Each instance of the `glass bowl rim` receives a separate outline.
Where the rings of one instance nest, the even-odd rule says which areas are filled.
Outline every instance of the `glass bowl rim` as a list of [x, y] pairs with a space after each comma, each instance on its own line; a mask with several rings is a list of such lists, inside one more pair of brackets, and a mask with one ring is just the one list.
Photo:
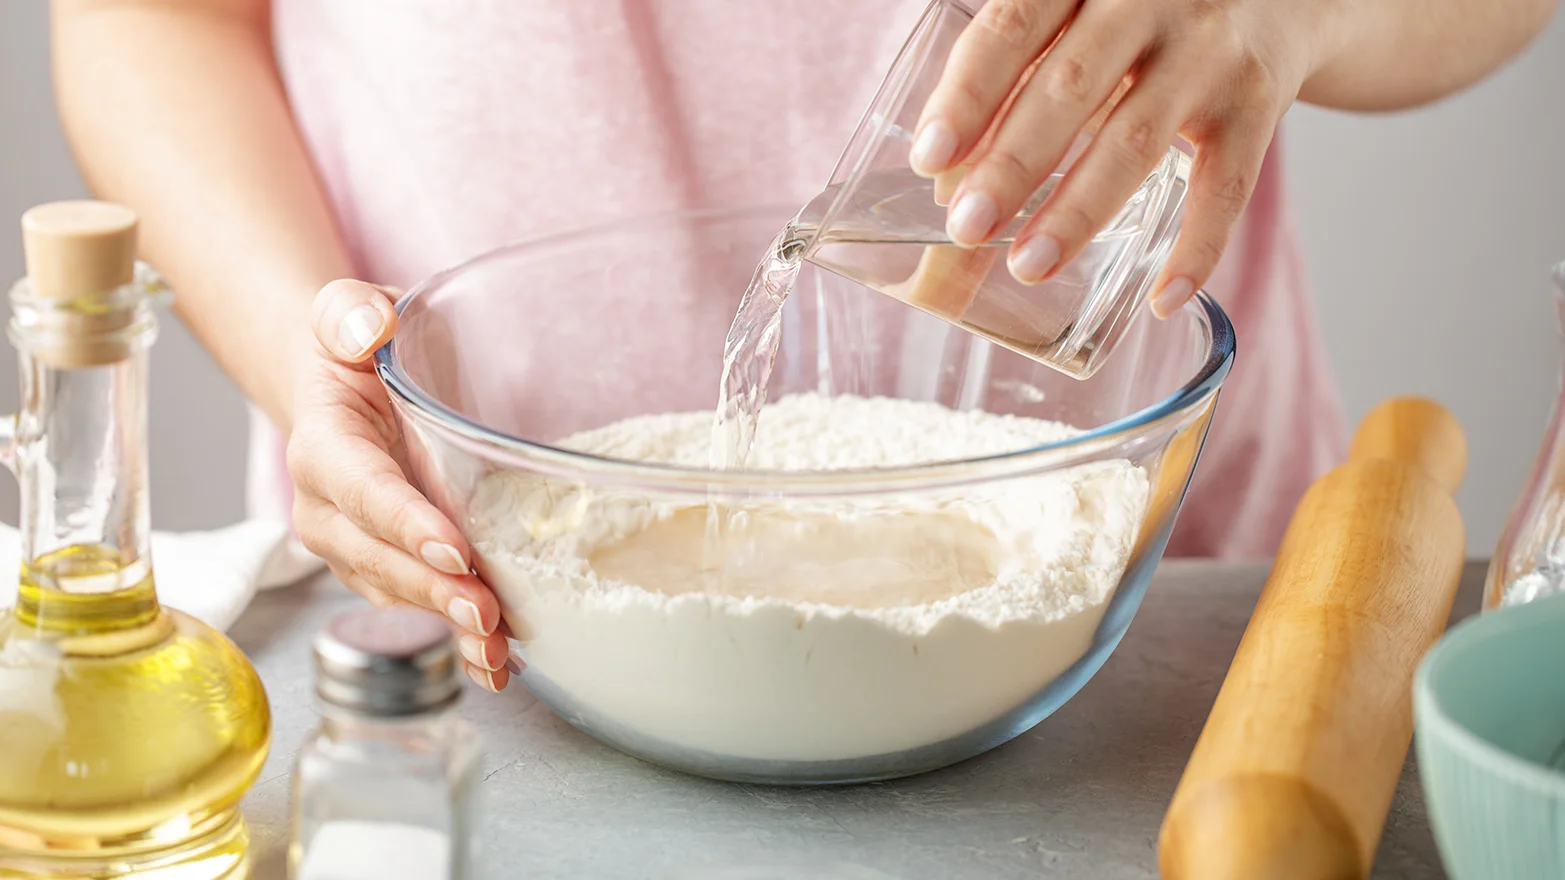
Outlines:
[[[1193, 377], [1163, 400], [1070, 437], [1013, 451], [972, 458], [887, 468], [814, 471], [741, 470], [726, 471], [610, 458], [516, 437], [475, 421], [428, 395], [406, 372], [396, 356], [396, 334], [373, 355], [377, 375], [402, 410], [442, 431], [506, 454], [523, 456], [534, 470], [548, 470], [559, 476], [588, 474], [668, 487], [763, 489], [784, 494], [834, 494], [925, 489], [1064, 468], [1103, 459], [1106, 452], [1146, 437], [1168, 421], [1188, 421], [1218, 392], [1233, 365], [1236, 352], [1234, 327], [1224, 310], [1203, 289], [1182, 308], [1207, 329], [1210, 343], [1205, 359]], [[432, 275], [410, 288], [394, 306], [399, 317], [417, 300], [476, 267], [530, 252], [542, 253], [598, 237], [716, 219], [785, 218], [791, 208], [760, 206], [756, 207], [674, 210], [631, 216], [570, 231], [503, 244]]]

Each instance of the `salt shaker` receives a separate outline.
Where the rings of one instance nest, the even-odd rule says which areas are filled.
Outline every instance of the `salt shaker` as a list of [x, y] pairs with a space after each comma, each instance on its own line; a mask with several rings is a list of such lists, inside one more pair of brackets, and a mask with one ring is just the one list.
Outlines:
[[438, 617], [416, 610], [365, 608], [333, 619], [314, 642], [315, 689], [321, 721], [300, 752], [293, 777], [293, 808], [289, 866], [293, 880], [465, 880], [473, 876], [480, 737], [455, 711], [461, 690], [458, 657], [450, 630]]
[[[1565, 591], [1565, 374], [1562, 374], [1561, 397], [1556, 404], [1528, 483], [1516, 504], [1496, 549], [1489, 569], [1483, 602], [1484, 610], [1510, 605], [1523, 604]], [[1565, 335], [1565, 262], [1554, 268], [1555, 298], [1562, 335]]]

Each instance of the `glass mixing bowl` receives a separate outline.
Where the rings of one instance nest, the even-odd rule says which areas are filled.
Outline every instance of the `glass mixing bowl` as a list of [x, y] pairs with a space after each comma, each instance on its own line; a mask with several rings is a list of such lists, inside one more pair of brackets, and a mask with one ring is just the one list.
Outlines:
[[[726, 780], [792, 784], [840, 783], [897, 777], [949, 765], [999, 745], [1036, 725], [1081, 688], [1122, 638], [1161, 558], [1234, 355], [1233, 326], [1204, 294], [1168, 321], [1136, 320], [1115, 356], [1087, 381], [1076, 380], [806, 262], [783, 312], [781, 344], [768, 388], [770, 400], [805, 394], [895, 398], [1070, 423], [1081, 433], [959, 460], [852, 469], [711, 471], [694, 463], [647, 463], [659, 415], [714, 411], [726, 331], [752, 272], [792, 209], [756, 209], [652, 216], [503, 248], [431, 278], [402, 298], [399, 330], [375, 360], [400, 418], [413, 479], [474, 543], [478, 572], [495, 591], [517, 640], [526, 688], [579, 729], [625, 752], [667, 767]], [[1049, 584], [1077, 584], [1076, 595], [1041, 600], [1047, 609], [1007, 617], [959, 585], [987, 583], [1022, 556], [1063, 552], [1082, 567], [1046, 573]], [[961, 511], [976, 500], [1000, 498], [1014, 515], [1056, 514], [1043, 531], [992, 534]], [[610, 446], [584, 452], [574, 435], [634, 417], [654, 417]], [[1131, 502], [1109, 510], [1092, 474], [1133, 475]], [[704, 528], [707, 505], [737, 512], [715, 555]], [[923, 581], [924, 592], [866, 594], [862, 584], [880, 576]], [[1091, 570], [1100, 592], [1083, 591], [1075, 577]], [[940, 572], [965, 572], [952, 588]]]

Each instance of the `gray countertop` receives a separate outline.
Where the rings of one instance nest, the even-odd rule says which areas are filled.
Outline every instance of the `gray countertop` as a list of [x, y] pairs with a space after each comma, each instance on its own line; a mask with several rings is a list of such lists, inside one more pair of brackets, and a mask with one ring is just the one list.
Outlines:
[[[905, 780], [838, 789], [798, 790], [718, 783], [665, 771], [622, 755], [580, 734], [517, 686], [496, 697], [472, 688], [462, 711], [485, 735], [484, 878], [777, 878], [838, 876], [866, 880], [950, 880], [954, 878], [1155, 878], [1157, 829], [1265, 579], [1268, 566], [1169, 561], [1162, 566], [1126, 638], [1096, 677], [1058, 712], [1006, 746], [952, 768]], [[274, 705], [273, 753], [244, 807], [256, 841], [257, 880], [283, 878], [290, 768], [298, 746], [315, 722], [310, 695], [308, 639], [329, 616], [358, 599], [327, 578], [259, 597], [231, 634], [257, 663]], [[1443, 878], [1411, 756], [1394, 799], [1374, 878]], [[1468, 566], [1454, 617], [1472, 614], [1478, 606], [1484, 566]]]

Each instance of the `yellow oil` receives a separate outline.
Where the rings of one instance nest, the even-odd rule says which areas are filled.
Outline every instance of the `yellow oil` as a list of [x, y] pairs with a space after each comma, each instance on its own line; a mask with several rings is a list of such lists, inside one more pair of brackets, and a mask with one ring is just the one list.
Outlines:
[[24, 566], [16, 606], [0, 618], [0, 878], [106, 878], [186, 880], [245, 876], [248, 838], [237, 805], [259, 773], [269, 746], [270, 714], [262, 684], [248, 660], [223, 634], [188, 616], [157, 606], [150, 568], [126, 565], [111, 547], [71, 547]]

